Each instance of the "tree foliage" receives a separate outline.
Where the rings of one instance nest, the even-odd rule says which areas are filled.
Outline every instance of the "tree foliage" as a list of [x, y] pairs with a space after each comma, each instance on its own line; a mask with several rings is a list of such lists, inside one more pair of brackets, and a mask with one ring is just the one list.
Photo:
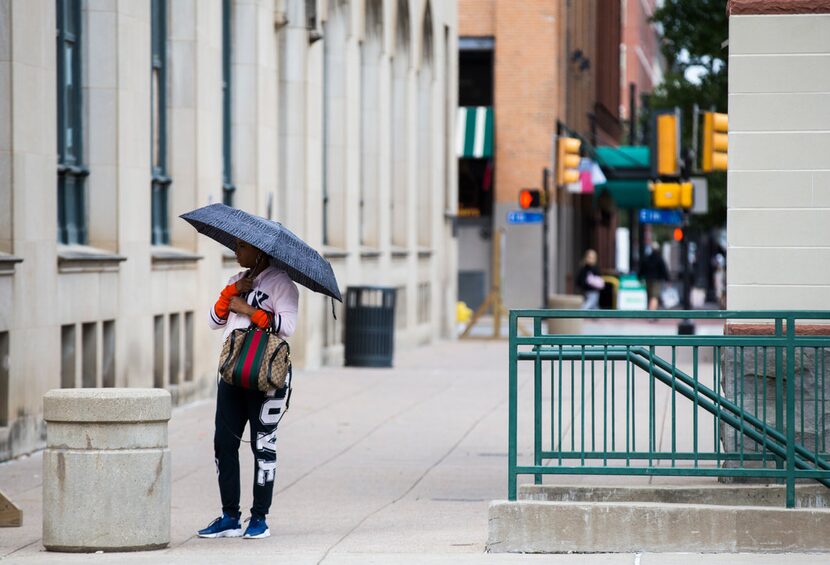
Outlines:
[[[728, 51], [726, 44], [728, 37], [728, 17], [726, 13], [726, 0], [665, 0], [662, 6], [653, 13], [652, 20], [662, 31], [662, 51], [667, 63], [668, 69], [663, 82], [654, 92], [651, 99], [651, 107], [655, 109], [680, 107], [683, 117], [683, 146], [689, 149], [692, 145], [693, 107], [695, 103], [702, 111], [713, 109], [726, 113], [728, 92], [727, 76]], [[708, 175], [709, 195], [709, 213], [702, 216], [693, 216], [692, 225], [702, 229], [724, 226], [726, 219], [726, 175], [722, 173], [712, 173]], [[694, 74], [694, 80], [689, 79], [689, 74]]]

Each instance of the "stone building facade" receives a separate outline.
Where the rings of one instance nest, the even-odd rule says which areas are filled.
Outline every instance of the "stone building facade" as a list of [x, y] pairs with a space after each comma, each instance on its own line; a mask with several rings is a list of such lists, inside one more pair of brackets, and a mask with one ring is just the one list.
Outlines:
[[[830, 13], [829, 0], [730, 0], [727, 5], [729, 16], [729, 61], [727, 209], [727, 306], [729, 310], [827, 310], [830, 299], [830, 255], [828, 218], [830, 214]], [[783, 405], [780, 388], [789, 376], [780, 372], [792, 362], [796, 443], [825, 452], [825, 439], [830, 431], [830, 384], [827, 379], [828, 348], [796, 347], [790, 360], [786, 348], [768, 348], [781, 356], [780, 365], [764, 356], [759, 364], [759, 348], [741, 347], [740, 352], [725, 347], [721, 360], [723, 391], [751, 413], [774, 424], [776, 401]], [[773, 322], [729, 321], [725, 332], [735, 335], [773, 335]], [[795, 333], [802, 335], [827, 335], [827, 320], [798, 320]], [[755, 444], [741, 445], [731, 431], [722, 433], [725, 450], [755, 449]]]
[[[0, 461], [43, 445], [42, 395], [53, 387], [167, 387], [179, 403], [212, 394], [220, 336], [207, 328], [207, 311], [221, 288], [238, 268], [230, 252], [196, 232], [177, 216], [193, 208], [220, 201], [282, 222], [328, 257], [342, 287], [371, 284], [397, 288], [396, 344], [406, 349], [453, 332], [457, 257], [450, 219], [454, 213], [456, 163], [449, 143], [456, 104], [456, 9], [454, 0], [0, 0]], [[343, 309], [334, 320], [328, 300], [302, 290], [298, 330], [292, 341], [292, 357], [299, 368], [343, 363]]]
[[732, 309], [826, 309], [830, 301], [830, 258], [828, 214], [830, 210], [830, 41], [830, 2], [797, 0], [793, 2], [736, 0], [729, 2], [729, 124], [727, 308]]

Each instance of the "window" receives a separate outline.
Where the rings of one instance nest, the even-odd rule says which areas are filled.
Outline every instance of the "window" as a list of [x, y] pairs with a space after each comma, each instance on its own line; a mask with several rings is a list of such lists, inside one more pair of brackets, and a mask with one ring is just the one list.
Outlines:
[[83, 160], [83, 119], [81, 89], [81, 0], [56, 0], [57, 26], [57, 48], [58, 172], [58, 240], [66, 244], [87, 242], [86, 215], [86, 202], [84, 188], [84, 180], [88, 173]]
[[360, 232], [360, 244], [377, 246], [379, 242], [378, 225], [380, 181], [379, 156], [380, 137], [377, 125], [380, 120], [380, 73], [383, 50], [383, 3], [379, 0], [372, 0], [366, 4], [365, 38], [361, 47], [361, 152], [359, 216]]
[[194, 323], [193, 321], [194, 315], [192, 311], [184, 312], [184, 369], [184, 381], [193, 381], [194, 349]]
[[74, 388], [76, 385], [76, 336], [74, 323], [61, 326], [61, 388]]
[[101, 363], [102, 387], [115, 387], [115, 320], [103, 321], [102, 328], [102, 359]]
[[344, 246], [344, 224], [342, 215], [345, 205], [346, 175], [346, 123], [345, 119], [346, 95], [346, 45], [349, 34], [349, 8], [344, 0], [337, 0], [331, 3], [328, 19], [324, 22], [323, 71], [323, 131], [322, 236], [323, 245]]
[[223, 139], [223, 203], [229, 206], [233, 206], [233, 199], [235, 188], [232, 173], [232, 125], [231, 121], [232, 107], [232, 0], [223, 0], [222, 38], [223, 42], [222, 67], [223, 76], [222, 89], [223, 100], [222, 115]]
[[157, 388], [164, 388], [164, 315], [155, 315], [153, 319], [154, 341], [154, 355], [153, 386]]
[[168, 207], [169, 199], [168, 193], [171, 180], [167, 175], [167, 110], [166, 106], [167, 62], [166, 44], [167, 22], [167, 0], [152, 0], [152, 59], [151, 82], [152, 164], [152, 241], [153, 245], [170, 244]]
[[4, 427], [8, 425], [9, 419], [9, 404], [10, 398], [9, 394], [10, 376], [9, 337], [9, 332], [0, 332], [0, 427]]
[[418, 303], [417, 307], [418, 313], [418, 324], [424, 324], [429, 323], [431, 318], [431, 286], [429, 282], [423, 282], [418, 284], [417, 290], [418, 294]]
[[86, 388], [95, 388], [98, 382], [97, 373], [97, 344], [98, 346], [97, 325], [95, 321], [81, 324], [82, 350], [82, 374], [81, 376], [82, 386]]
[[169, 339], [168, 360], [168, 379], [170, 385], [178, 385], [180, 381], [181, 355], [180, 357], [181, 350], [180, 315], [177, 313], [171, 313], [169, 316], [168, 341]]

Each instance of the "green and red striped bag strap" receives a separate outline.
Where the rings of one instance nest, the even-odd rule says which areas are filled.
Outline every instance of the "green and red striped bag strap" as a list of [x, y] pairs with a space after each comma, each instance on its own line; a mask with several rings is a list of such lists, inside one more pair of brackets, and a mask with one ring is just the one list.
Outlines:
[[257, 329], [250, 329], [245, 337], [239, 357], [233, 368], [232, 377], [234, 385], [249, 389], [256, 389], [258, 377], [268, 343], [268, 334], [264, 331]]

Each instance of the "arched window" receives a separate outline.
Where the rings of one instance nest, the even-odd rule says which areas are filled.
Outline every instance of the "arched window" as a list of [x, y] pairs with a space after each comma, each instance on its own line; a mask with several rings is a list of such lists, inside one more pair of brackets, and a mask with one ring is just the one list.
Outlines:
[[366, 0], [365, 36], [361, 48], [361, 172], [360, 195], [360, 244], [377, 246], [379, 242], [378, 232], [379, 224], [378, 220], [380, 183], [380, 131], [378, 125], [380, 121], [380, 64], [383, 51], [383, 0]]
[[323, 119], [324, 136], [323, 151], [324, 172], [323, 177], [323, 244], [343, 246], [343, 217], [336, 218], [334, 214], [341, 213], [346, 205], [344, 201], [346, 177], [346, 82], [345, 78], [346, 64], [345, 56], [348, 33], [348, 4], [343, 0], [332, 0], [328, 16], [323, 26], [324, 60], [323, 94], [324, 98]]
[[410, 64], [410, 31], [409, 6], [407, 0], [398, 0], [397, 5], [396, 40], [395, 49], [392, 65], [392, 134], [391, 138], [392, 172], [392, 188], [390, 201], [392, 225], [392, 244], [402, 247], [407, 245], [407, 188], [409, 180], [408, 153], [409, 132], [408, 127], [408, 102], [407, 83]]
[[434, 147], [433, 138], [433, 101], [432, 97], [433, 77], [433, 36], [431, 6], [427, 4], [423, 27], [422, 44], [422, 56], [418, 79], [418, 160], [417, 165], [418, 177], [417, 208], [418, 244], [425, 247], [430, 247], [432, 243], [433, 216], [432, 209], [434, 185], [433, 156]]

